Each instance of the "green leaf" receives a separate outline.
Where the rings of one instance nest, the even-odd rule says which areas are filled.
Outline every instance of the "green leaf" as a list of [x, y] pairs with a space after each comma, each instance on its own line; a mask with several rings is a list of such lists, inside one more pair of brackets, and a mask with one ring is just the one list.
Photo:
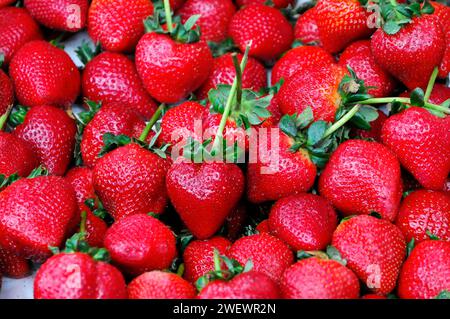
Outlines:
[[446, 290], [444, 290], [440, 292], [435, 298], [436, 299], [450, 299], [450, 291]]
[[427, 229], [426, 234], [429, 236], [430, 240], [440, 240], [440, 238], [434, 234], [433, 234], [428, 230]]
[[406, 257], [409, 257], [411, 253], [415, 246], [415, 240], [413, 237], [410, 242], [407, 244]]
[[86, 40], [85, 42], [83, 39], [82, 43], [75, 51], [76, 54], [82, 63], [85, 65], [90, 61], [96, 56], [101, 53], [101, 47], [100, 43], [97, 43], [94, 48], [93, 50], [90, 45]]
[[433, 14], [435, 11], [434, 7], [431, 4], [428, 0], [426, 0], [423, 5], [422, 8], [422, 13], [425, 14]]
[[116, 135], [109, 133], [105, 133], [103, 136], [103, 141], [104, 145], [98, 155], [99, 158], [102, 157], [111, 151], [122, 146], [129, 144], [133, 141], [132, 140], [131, 138], [125, 135]]
[[410, 96], [411, 104], [415, 106], [423, 107], [425, 103], [424, 96], [425, 95], [424, 91], [420, 88], [417, 88], [412, 91]]
[[281, 119], [279, 123], [279, 127], [283, 132], [289, 136], [294, 137], [298, 136], [297, 135], [298, 131], [296, 123], [296, 119], [297, 115], [296, 114], [292, 115], [284, 115]]
[[310, 125], [313, 122], [314, 118], [313, 112], [311, 107], [309, 106], [307, 106], [297, 118], [296, 123], [296, 124], [299, 129], [303, 129]]
[[197, 22], [201, 15], [197, 14], [198, 15], [193, 15], [188, 18], [184, 24], [185, 29], [188, 30], [192, 29]]
[[211, 104], [211, 109], [214, 113], [218, 113], [222, 114], [224, 110], [227, 100], [231, 90], [231, 86], [229, 85], [219, 84], [216, 89], [211, 89], [208, 93], [208, 98]]
[[327, 255], [331, 258], [330, 259], [334, 260], [340, 263], [345, 266], [346, 266], [347, 262], [345, 259], [343, 259], [340, 253], [336, 248], [332, 246], [328, 246], [326, 250]]
[[17, 173], [13, 174], [12, 174], [9, 176], [8, 177], [3, 174], [0, 174], [0, 190], [5, 187], [6, 187], [10, 185], [16, 181], [20, 178]]
[[400, 31], [401, 27], [396, 21], [390, 21], [392, 20], [388, 21], [383, 25], [383, 29], [387, 34], [392, 35], [397, 33]]
[[373, 211], [368, 215], [374, 217], [378, 219], [382, 219], [382, 218], [381, 214], [375, 211]]
[[297, 260], [301, 260], [309, 258], [311, 258], [313, 255], [305, 251], [301, 250], [299, 252], [298, 250], [296, 254]]
[[32, 179], [33, 178], [41, 176], [48, 176], [49, 174], [48, 170], [44, 167], [42, 166], [40, 166], [32, 170], [32, 172], [26, 177]]
[[318, 121], [311, 124], [311, 125], [307, 131], [307, 145], [312, 146], [316, 145], [318, 142], [322, 140], [329, 126], [325, 121]]
[[221, 42], [208, 42], [208, 45], [212, 53], [215, 58], [223, 55], [227, 53], [237, 51], [237, 46], [236, 46], [231, 38], [228, 38]]
[[12, 110], [8, 120], [8, 125], [14, 128], [19, 125], [23, 123], [25, 119], [26, 115], [29, 110], [29, 108], [24, 106], [18, 105]]

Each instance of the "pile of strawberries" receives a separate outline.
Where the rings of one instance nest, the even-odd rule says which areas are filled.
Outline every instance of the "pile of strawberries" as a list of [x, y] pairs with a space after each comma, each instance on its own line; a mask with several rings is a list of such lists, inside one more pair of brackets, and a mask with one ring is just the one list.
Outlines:
[[[33, 297], [49, 299], [72, 298], [206, 298], [258, 299], [271, 298], [450, 298], [450, 89], [448, 85], [450, 69], [450, 7], [438, 1], [362, 0], [274, 1], [256, 0], [23, 0], [0, 0], [0, 153], [0, 275], [21, 279], [36, 270]], [[78, 69], [61, 44], [70, 36], [85, 29], [95, 45], [85, 41], [76, 51], [84, 66]]]

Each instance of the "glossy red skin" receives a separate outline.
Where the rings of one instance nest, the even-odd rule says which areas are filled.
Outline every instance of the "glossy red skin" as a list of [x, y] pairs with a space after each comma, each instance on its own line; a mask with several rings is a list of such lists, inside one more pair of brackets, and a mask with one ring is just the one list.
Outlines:
[[412, 251], [410, 255], [404, 263], [400, 274], [398, 286], [398, 294], [401, 299], [431, 299], [436, 297], [444, 290], [450, 291], [450, 243], [445, 241], [428, 240], [418, 244]]
[[431, 2], [431, 3], [435, 10], [434, 14], [438, 17], [440, 21], [445, 35], [446, 43], [446, 47], [443, 59], [440, 65], [439, 70], [439, 78], [446, 78], [450, 72], [450, 27], [448, 21], [450, 21], [450, 8], [446, 5], [435, 2]]
[[287, 268], [294, 263], [294, 257], [292, 252], [284, 242], [273, 236], [265, 233], [242, 237], [235, 242], [228, 251], [228, 256], [238, 261], [241, 265], [245, 265], [250, 259], [253, 264], [252, 271], [260, 272], [268, 276], [273, 280], [278, 283], [282, 275]]
[[0, 28], [2, 31], [0, 34], [0, 51], [4, 56], [4, 64], [8, 65], [14, 54], [26, 43], [30, 41], [42, 39], [42, 35], [38, 25], [24, 8], [7, 7], [0, 9]]
[[157, 270], [162, 270], [170, 267], [173, 260], [176, 256], [176, 239], [170, 228], [157, 219], [146, 214], [137, 214], [122, 219], [114, 223], [108, 230], [105, 237], [104, 242], [105, 247], [110, 253], [113, 263], [119, 266], [124, 271], [135, 276], [148, 271]]
[[305, 73], [297, 73], [290, 77], [282, 86], [278, 95], [278, 100], [280, 105], [280, 109], [283, 114], [300, 114], [308, 105], [312, 108], [315, 120], [323, 120], [329, 122], [334, 122], [335, 114], [341, 102], [341, 98], [338, 91], [340, 83], [347, 71], [346, 69], [338, 65], [333, 65], [324, 66], [324, 65], [310, 69]]
[[307, 251], [312, 250], [324, 250], [331, 241], [332, 235], [337, 226], [337, 215], [332, 206], [323, 198], [317, 195], [309, 194], [301, 194], [294, 196], [286, 197], [279, 200], [272, 207], [269, 216], [269, 223], [272, 235], [276, 236], [284, 241], [294, 250], [303, 250]]
[[287, 19], [283, 16], [279, 10], [265, 5], [250, 5], [239, 10], [232, 18], [229, 28], [229, 35], [243, 53], [248, 43], [252, 40], [252, 44], [249, 53], [250, 57], [251, 56], [267, 62], [273, 61], [277, 58], [284, 52], [288, 50], [294, 39], [293, 29]]
[[5, 7], [15, 2], [15, 0], [0, 0], [0, 8]]
[[[445, 84], [436, 83], [433, 88], [429, 101], [434, 104], [441, 104], [445, 102], [446, 100], [450, 99], [450, 88], [444, 85]], [[447, 119], [449, 118], [448, 116]]]
[[11, 61], [9, 72], [15, 89], [16, 97], [20, 104], [26, 106], [33, 107], [41, 105], [52, 105], [64, 107], [70, 107], [74, 102], [80, 91], [80, 73], [68, 54], [63, 50], [54, 46], [47, 42], [43, 41], [32, 41], [22, 46], [16, 53]]
[[165, 183], [166, 173], [170, 164], [168, 161], [149, 151], [136, 144], [129, 144], [112, 151], [100, 159], [95, 166], [93, 179], [95, 191], [106, 209], [112, 216], [116, 220], [132, 215], [139, 214], [146, 214], [152, 212], [158, 214], [163, 212], [167, 203], [167, 197], [165, 187]]
[[312, 8], [302, 14], [298, 19], [295, 25], [294, 29], [294, 33], [295, 39], [299, 40], [306, 44], [310, 44], [314, 43], [320, 45], [321, 45], [321, 42], [319, 34], [319, 30], [317, 25], [316, 14], [316, 9]]
[[247, 208], [245, 204], [241, 203], [230, 213], [226, 219], [225, 227], [226, 231], [226, 236], [229, 240], [234, 241], [241, 236], [248, 216]]
[[76, 126], [74, 120], [69, 117], [66, 112], [56, 107], [43, 105], [31, 108], [26, 115], [23, 123], [17, 126], [13, 134], [24, 141], [28, 143], [36, 155], [40, 164], [47, 168], [50, 174], [63, 176], [64, 175], [72, 159], [75, 145]]
[[205, 41], [220, 42], [224, 40], [227, 36], [229, 23], [236, 11], [236, 8], [231, 0], [187, 0], [185, 3], [177, 13], [177, 14], [181, 16], [182, 22], [185, 23], [189, 17], [199, 14], [200, 16], [196, 24], [200, 27], [201, 35], [201, 39]]
[[350, 66], [356, 74], [358, 78], [362, 79], [367, 87], [375, 87], [369, 89], [367, 92], [375, 97], [382, 97], [389, 96], [395, 88], [396, 84], [395, 80], [383, 69], [377, 64], [371, 50], [371, 45], [369, 40], [362, 40], [353, 43], [346, 48], [340, 57], [339, 64], [345, 67]]
[[331, 53], [335, 53], [339, 52], [352, 42], [359, 39], [368, 38], [374, 30], [368, 28], [367, 23], [370, 13], [362, 6], [358, 0], [323, 0], [318, 2], [315, 7], [316, 13], [316, 21], [318, 28], [321, 41], [324, 49]]
[[192, 92], [198, 89], [208, 77], [212, 67], [213, 57], [205, 41], [186, 44], [176, 42], [167, 35], [152, 32], [146, 34], [140, 39], [136, 49], [136, 63], [137, 69], [146, 89], [153, 98], [163, 103], [175, 103], [186, 97]]
[[71, 184], [74, 190], [79, 204], [84, 204], [87, 199], [95, 199], [96, 197], [94, 189], [92, 180], [93, 176], [93, 171], [86, 167], [74, 167], [68, 171], [65, 177], [67, 181]]
[[271, 232], [269, 220], [267, 220], [269, 219], [261, 221], [256, 227], [256, 230], [260, 233], [265, 233], [270, 234]]
[[[86, 212], [86, 226], [85, 231], [86, 235], [85, 238], [90, 247], [104, 247], [104, 240], [106, 233], [108, 229], [108, 226], [104, 220], [92, 213], [91, 209], [84, 204], [79, 204], [79, 212]], [[79, 226], [76, 232], [80, 232]]]
[[[233, 82], [236, 75], [231, 53], [227, 53], [219, 57], [218, 57], [213, 60], [212, 70], [209, 76], [200, 88], [195, 92], [200, 100], [208, 97], [208, 93], [211, 89], [215, 89], [218, 84], [225, 84], [232, 85]], [[267, 86], [267, 78], [266, 71], [263, 65], [255, 59], [249, 57], [246, 67], [243, 73], [242, 82], [242, 88], [258, 91]], [[243, 56], [238, 53], [238, 61], [241, 62]]]
[[112, 103], [119, 104], [124, 108], [134, 109], [146, 118], [150, 118], [156, 110], [156, 104], [145, 90], [137, 72], [134, 62], [124, 55], [119, 53], [103, 52], [87, 63], [82, 75], [82, 92], [84, 97], [90, 100], [104, 103]]
[[377, 212], [385, 219], [393, 221], [397, 214], [402, 195], [402, 186], [400, 166], [394, 154], [380, 143], [361, 140], [350, 140], [340, 145], [332, 155], [327, 165], [319, 178], [319, 191], [321, 195], [329, 200], [335, 208], [345, 216], [367, 214]]
[[44, 176], [31, 179], [22, 179], [9, 186], [0, 193], [0, 246], [13, 251], [25, 258], [31, 258], [37, 262], [42, 261], [51, 255], [49, 246], [59, 247], [63, 243], [70, 228], [71, 222], [78, 213], [78, 209], [75, 194], [71, 186], [63, 178], [54, 176]]
[[173, 273], [160, 271], [151, 271], [141, 275], [132, 280], [128, 286], [128, 294], [130, 299], [194, 299], [196, 294], [194, 287], [188, 282], [179, 276]]
[[[261, 4], [266, 4], [267, 1], [263, 0], [237, 0], [236, 2], [238, 6], [242, 7], [251, 5], [258, 4], [263, 5]], [[294, 1], [292, 0], [273, 0], [272, 2], [276, 8], [284, 8], [288, 6], [289, 4], [293, 4]]]
[[118, 0], [114, 1], [104, 0], [93, 0], [90, 6], [88, 16], [88, 33], [94, 42], [99, 42], [105, 50], [115, 52], [128, 52], [133, 50], [141, 37], [144, 35], [144, 26], [143, 21], [153, 14], [153, 5], [151, 1], [143, 0]]
[[299, 261], [287, 269], [284, 273], [282, 278], [280, 287], [283, 298], [288, 299], [356, 299], [359, 297], [360, 287], [358, 278], [352, 271], [334, 260], [327, 260], [313, 257], [305, 259]]
[[5, 114], [9, 106], [13, 104], [14, 100], [14, 92], [12, 83], [8, 76], [0, 68], [0, 114]]
[[[20, 176], [28, 176], [34, 168], [38, 166], [38, 161], [34, 153], [28, 144], [12, 134], [0, 131], [0, 174], [7, 176], [17, 173]], [[10, 151], [14, 149], [14, 153]]]
[[72, 32], [76, 32], [84, 28], [86, 24], [88, 9], [89, 4], [87, 0], [60, 0], [56, 1], [38, 0], [25, 0], [24, 3], [25, 7], [34, 19], [48, 28], [53, 29]]
[[282, 115], [279, 105], [277, 94], [273, 95], [273, 96], [267, 109], [271, 114], [271, 116], [263, 120], [265, 121], [256, 127], [263, 127], [268, 128], [277, 126], [281, 119]]
[[236, 206], [242, 195], [244, 190], [244, 177], [242, 171], [237, 165], [220, 162], [204, 163], [190, 163], [181, 159], [174, 163], [167, 173], [166, 184], [168, 194], [171, 202], [187, 227], [196, 238], [201, 239], [207, 239], [216, 233], [224, 223], [226, 218]]
[[406, 254], [406, 242], [400, 230], [389, 221], [366, 215], [359, 215], [351, 218], [341, 223], [338, 227], [333, 235], [332, 244], [340, 253], [342, 257], [347, 261], [347, 267], [353, 271], [369, 288], [373, 293], [385, 295], [389, 293], [395, 288], [400, 269]]
[[98, 155], [104, 146], [103, 139], [103, 135], [106, 133], [110, 133], [116, 135], [125, 135], [138, 138], [145, 127], [145, 121], [136, 111], [128, 109], [124, 109], [122, 105], [118, 104], [107, 104], [102, 106], [100, 110], [96, 113], [94, 117], [84, 129], [81, 144], [81, 152], [84, 164], [91, 169], [99, 160]]
[[[289, 148], [293, 145], [293, 141], [279, 130], [278, 131], [270, 131], [267, 136], [267, 147], [263, 144], [258, 143], [259, 149], [257, 154], [258, 158], [248, 164], [247, 177], [247, 196], [249, 200], [254, 203], [259, 203], [276, 200], [288, 196], [306, 192], [313, 186], [317, 173], [317, 169], [313, 162], [311, 161], [307, 152], [303, 150], [293, 153]], [[275, 132], [279, 133], [279, 144], [273, 140]], [[260, 130], [260, 136], [263, 136], [264, 132]]]
[[382, 127], [384, 123], [388, 118], [383, 112], [379, 111], [378, 112], [378, 118], [374, 121], [370, 122], [371, 129], [369, 130], [357, 129], [353, 128], [351, 133], [353, 137], [354, 136], [359, 137], [365, 139], [371, 139], [377, 142], [381, 142], [381, 133]]
[[396, 225], [400, 228], [408, 243], [413, 237], [416, 243], [429, 239], [428, 232], [436, 236], [442, 240], [450, 241], [450, 196], [442, 192], [438, 192], [429, 190], [419, 190], [411, 193], [404, 199], [401, 206], [397, 218]]
[[445, 45], [445, 36], [437, 17], [430, 15], [424, 15], [414, 19], [397, 33], [393, 35], [387, 35], [382, 29], [378, 29], [374, 34], [371, 41], [372, 52], [378, 65], [390, 73], [412, 90], [418, 87], [425, 89], [434, 67], [440, 64], [444, 55]]
[[31, 272], [30, 265], [29, 261], [15, 254], [14, 252], [0, 247], [0, 274], [3, 274], [5, 276], [16, 279], [21, 278], [28, 276]]
[[312, 46], [300, 46], [290, 50], [277, 61], [272, 70], [272, 86], [282, 79], [286, 81], [293, 75], [301, 73], [309, 72], [310, 69], [314, 69], [320, 66], [328, 66], [335, 63], [334, 57], [329, 53], [320, 47]]
[[41, 266], [36, 275], [34, 283], [34, 299], [127, 299], [127, 294], [125, 281], [122, 275], [115, 267], [103, 262], [97, 262], [88, 255], [83, 253], [72, 253], [68, 254], [62, 253], [54, 256]]
[[435, 190], [443, 190], [448, 175], [450, 171], [450, 121], [438, 117], [430, 113], [425, 108], [412, 107], [398, 114], [391, 116], [384, 124], [382, 130], [382, 142], [393, 151], [396, 155], [403, 167], [407, 169], [424, 188]]
[[201, 299], [280, 299], [280, 294], [278, 286], [269, 276], [251, 270], [250, 272], [241, 273], [229, 281], [215, 280], [205, 286], [198, 296]]
[[184, 278], [190, 282], [195, 283], [197, 279], [214, 270], [214, 251], [217, 250], [220, 255], [225, 255], [232, 243], [224, 237], [214, 237], [207, 240], [196, 240], [189, 243], [183, 253], [183, 259], [185, 267]]

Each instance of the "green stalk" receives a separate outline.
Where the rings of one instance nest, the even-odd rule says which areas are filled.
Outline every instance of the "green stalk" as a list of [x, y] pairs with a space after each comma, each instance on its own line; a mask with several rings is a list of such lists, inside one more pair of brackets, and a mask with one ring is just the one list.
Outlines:
[[429, 81], [424, 97], [424, 101], [427, 102], [428, 102], [433, 90], [435, 82], [437, 78], [439, 70], [438, 67], [435, 67]]
[[185, 266], [184, 263], [181, 263], [178, 268], [176, 274], [180, 276], [181, 278], [183, 275], [185, 270]]
[[323, 138], [325, 138], [331, 135], [348, 122], [359, 110], [361, 106], [360, 104], [356, 105], [339, 120], [336, 122], [330, 127], [329, 127], [325, 133]]
[[164, 0], [164, 7], [165, 11], [166, 19], [167, 28], [170, 33], [173, 31], [173, 25], [172, 20], [171, 9], [170, 5], [169, 0]]
[[14, 105], [10, 105], [7, 109], [5, 113], [0, 117], [0, 131], [2, 130], [9, 117], [11, 110], [13, 106]]
[[139, 139], [140, 141], [145, 142], [145, 141], [147, 138], [150, 131], [154, 125], [158, 120], [160, 117], [163, 110], [165, 106], [164, 104], [161, 104], [155, 112], [150, 120], [147, 124], [140, 136]]
[[[410, 98], [389, 97], [387, 98], [373, 98], [362, 101], [356, 102], [356, 103], [364, 105], [380, 104], [384, 104], [396, 102], [399, 102], [407, 104], [411, 104], [411, 102]], [[442, 106], [426, 102], [425, 101], [424, 107], [429, 109], [438, 111], [442, 112], [446, 114], [450, 114], [450, 109]]]
[[236, 55], [233, 55], [232, 58], [236, 73], [237, 82], [237, 86], [236, 99], [237, 100], [236, 109], [239, 109], [241, 104], [242, 98], [242, 70], [240, 66]]
[[80, 233], [81, 233], [85, 234], [86, 232], [86, 227], [87, 215], [86, 211], [82, 211], [81, 214], [80, 229]]

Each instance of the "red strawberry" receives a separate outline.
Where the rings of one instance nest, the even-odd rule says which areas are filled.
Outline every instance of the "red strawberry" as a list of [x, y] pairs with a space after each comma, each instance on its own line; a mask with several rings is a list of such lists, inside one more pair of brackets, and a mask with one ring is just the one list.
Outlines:
[[0, 0], [0, 8], [3, 7], [5, 7], [15, 2], [15, 0]]
[[369, 37], [373, 31], [367, 25], [369, 13], [365, 9], [358, 0], [320, 0], [315, 7], [316, 13], [316, 21], [318, 28], [321, 42], [326, 50], [332, 53], [336, 53], [344, 49], [347, 45], [356, 40]]
[[199, 239], [205, 239], [210, 237], [219, 230], [226, 218], [236, 206], [243, 193], [244, 187], [244, 177], [242, 172], [238, 166], [234, 164], [228, 164], [220, 162], [202, 163], [189, 163], [180, 158], [180, 160], [173, 164], [167, 174], [166, 184], [169, 197], [173, 205], [183, 221], [192, 234]]
[[294, 261], [293, 253], [286, 244], [279, 239], [268, 234], [264, 233], [243, 237], [236, 241], [231, 247], [227, 255], [232, 258], [238, 261], [241, 265], [245, 265], [250, 259], [253, 264], [252, 271], [260, 272], [268, 276], [276, 282], [279, 282], [283, 273]]
[[136, 70], [134, 63], [126, 56], [118, 53], [104, 52], [97, 56], [87, 63], [82, 75], [82, 86], [83, 96], [90, 100], [105, 103], [112, 103], [121, 105], [124, 108], [134, 109], [146, 118], [150, 118], [156, 109], [156, 104], [151, 98], [145, 90]]
[[235, 6], [231, 0], [188, 0], [181, 8], [178, 13], [181, 17], [183, 23], [187, 21], [191, 16], [200, 15], [200, 18], [198, 19], [196, 24], [200, 27], [202, 40], [206, 41], [219, 42], [223, 41], [227, 36], [229, 24], [236, 10]]
[[15, 278], [21, 278], [25, 277], [29, 275], [31, 271], [30, 268], [30, 262], [22, 257], [17, 256], [14, 252], [0, 247], [0, 273], [8, 277]]
[[450, 243], [445, 241], [427, 240], [419, 244], [414, 248], [402, 267], [399, 279], [398, 290], [399, 297], [405, 299], [429, 299], [437, 297], [441, 293], [445, 291], [450, 291]]
[[99, 42], [105, 50], [116, 52], [132, 51], [135, 47], [141, 37], [144, 33], [144, 26], [143, 21], [153, 13], [153, 5], [151, 1], [143, 0], [118, 0], [114, 1], [102, 0], [93, 0], [90, 6], [88, 16], [88, 31], [90, 36], [94, 42]]
[[56, 1], [38, 0], [25, 0], [24, 5], [34, 19], [43, 25], [51, 29], [61, 30], [65, 31], [74, 32], [78, 31], [84, 28], [86, 24], [88, 9], [88, 0], [60, 0]]
[[284, 273], [281, 282], [281, 289], [283, 298], [290, 299], [355, 299], [359, 297], [359, 280], [353, 272], [335, 260], [327, 260], [313, 257], [301, 260], [290, 267]]
[[450, 72], [450, 27], [448, 23], [450, 19], [450, 8], [443, 4], [436, 2], [431, 2], [431, 4], [435, 9], [434, 13], [439, 19], [441, 23], [445, 35], [446, 43], [446, 47], [443, 59], [440, 65], [439, 70], [439, 77], [446, 78]]
[[283, 53], [288, 50], [294, 39], [293, 30], [287, 19], [282, 14], [279, 10], [265, 5], [250, 5], [239, 10], [232, 18], [229, 28], [229, 34], [241, 51], [244, 52], [247, 45], [252, 44], [248, 55], [267, 62], [273, 61]]
[[378, 294], [389, 294], [395, 287], [400, 268], [405, 256], [406, 248], [406, 244], [403, 235], [399, 229], [388, 221], [365, 215], [361, 215], [349, 219], [340, 224], [333, 235], [332, 245], [339, 251], [341, 255], [347, 262], [347, 267], [351, 269], [368, 287], [372, 291]]
[[443, 58], [445, 47], [445, 37], [437, 17], [429, 15], [422, 16], [413, 18], [411, 22], [402, 28], [395, 34], [391, 35], [387, 34], [382, 29], [378, 29], [373, 36], [371, 42], [372, 52], [378, 65], [389, 72], [408, 87], [411, 91], [417, 87], [426, 87], [430, 76], [434, 68], [439, 65]]
[[429, 238], [430, 233], [443, 240], [450, 241], [450, 197], [441, 192], [426, 190], [419, 190], [411, 193], [404, 199], [400, 208], [396, 223], [404, 235], [408, 243], [413, 237], [416, 242], [424, 241]]
[[350, 140], [340, 145], [332, 155], [319, 180], [319, 192], [332, 203], [335, 208], [345, 216], [357, 214], [369, 214], [377, 211], [383, 218], [393, 221], [397, 214], [402, 194], [402, 189], [400, 165], [394, 154], [381, 144], [362, 140]]
[[20, 104], [31, 107], [45, 104], [66, 107], [71, 106], [80, 92], [80, 75], [77, 68], [67, 53], [47, 42], [43, 41], [33, 41], [26, 44], [19, 49], [11, 61], [9, 72], [13, 82], [17, 98]]
[[258, 126], [257, 127], [269, 128], [274, 127], [278, 125], [281, 119], [282, 115], [279, 106], [277, 95], [275, 94], [272, 98], [268, 107], [267, 106], [267, 111], [268, 111], [272, 114], [267, 118], [263, 120], [265, 121]]
[[94, 188], [105, 208], [113, 217], [116, 220], [132, 215], [139, 214], [146, 214], [151, 212], [158, 214], [163, 212], [167, 203], [167, 197], [165, 187], [166, 174], [169, 164], [166, 160], [160, 157], [154, 153], [138, 145], [133, 143], [118, 148], [107, 154], [98, 161], [94, 168]]
[[205, 241], [198, 240], [192, 241], [186, 248], [183, 253], [183, 259], [185, 266], [185, 271], [184, 275], [185, 279], [193, 283], [199, 278], [203, 276], [209, 272], [214, 270], [214, 251], [217, 250], [220, 255], [225, 255], [228, 249], [231, 245], [230, 241], [222, 237], [214, 237]]
[[8, 65], [14, 54], [27, 42], [41, 39], [42, 35], [38, 25], [32, 18], [26, 10], [22, 8], [10, 7], [0, 8], [0, 28], [2, 31], [0, 34], [0, 54], [4, 54], [5, 64]]
[[256, 227], [256, 231], [258, 231], [260, 233], [265, 233], [269, 234], [271, 233], [270, 226], [268, 218], [267, 220], [264, 220], [257, 225]]
[[352, 136], [361, 137], [359, 138], [368, 139], [372, 139], [377, 142], [381, 142], [381, 131], [383, 126], [385, 122], [388, 118], [383, 112], [379, 111], [378, 112], [378, 118], [370, 123], [371, 128], [370, 130], [356, 129], [352, 129]]
[[375, 294], [367, 294], [363, 296], [362, 295], [361, 299], [388, 299], [384, 296], [383, 296]]
[[321, 45], [321, 39], [320, 41], [319, 31], [316, 18], [317, 12], [315, 8], [311, 8], [302, 14], [298, 19], [295, 25], [294, 32], [295, 39], [299, 40], [303, 43], [308, 44], [316, 44]]
[[436, 83], [433, 88], [429, 101], [431, 103], [440, 105], [441, 104], [442, 104], [449, 99], [450, 99], [450, 88], [444, 85], [445, 84]]
[[72, 221], [78, 213], [78, 209], [74, 192], [71, 186], [62, 177], [48, 176], [43, 176], [30, 179], [22, 179], [9, 186], [0, 193], [0, 244], [3, 248], [12, 250], [25, 258], [32, 258], [36, 261], [42, 261], [50, 255], [49, 246], [57, 247], [61, 245], [68, 231]]
[[[104, 247], [104, 240], [106, 233], [108, 229], [108, 226], [103, 219], [95, 215], [91, 210], [91, 209], [84, 204], [79, 204], [79, 212], [86, 212], [85, 240], [89, 246], [94, 247]], [[79, 228], [78, 231], [82, 231]]]
[[130, 299], [193, 299], [196, 293], [194, 287], [188, 282], [177, 275], [172, 273], [159, 271], [152, 271], [143, 274], [132, 280], [128, 286], [128, 294]]
[[241, 273], [229, 281], [228, 282], [220, 280], [213, 281], [203, 288], [198, 297], [201, 299], [278, 299], [280, 296], [279, 289], [276, 283], [268, 276], [258, 272], [251, 271], [249, 272]]
[[324, 199], [319, 196], [311, 194], [302, 194], [294, 196], [286, 197], [276, 202], [272, 208], [269, 217], [270, 228], [273, 235], [283, 240], [295, 250], [323, 250], [331, 241], [332, 235], [337, 226], [337, 216], [332, 206]]
[[[236, 2], [238, 6], [242, 7], [256, 4], [265, 4], [268, 2], [264, 0], [237, 0]], [[284, 8], [291, 4], [295, 1], [291, 0], [273, 0], [273, 5], [277, 8]]]
[[436, 190], [443, 190], [445, 182], [450, 171], [450, 121], [438, 117], [432, 114], [425, 109], [416, 107], [412, 107], [398, 114], [391, 116], [384, 124], [382, 130], [382, 142], [394, 152], [402, 164], [420, 183], [425, 188]]
[[[9, 176], [16, 173], [20, 176], [26, 176], [30, 174], [32, 170], [38, 166], [38, 161], [30, 146], [25, 142], [12, 134], [6, 133], [0, 131], [0, 174], [2, 175]], [[14, 153], [10, 151], [14, 149]]]
[[[94, 199], [96, 196], [94, 190], [93, 183], [92, 178], [93, 180], [93, 172], [91, 169], [84, 167], [74, 167], [68, 171], [65, 178], [72, 186], [74, 190], [79, 204], [84, 204], [87, 199]], [[96, 245], [92, 245], [93, 247], [97, 247]]]
[[[12, 83], [8, 76], [0, 69], [0, 114], [5, 114], [10, 106], [13, 105], [14, 99], [14, 92], [13, 88]], [[1, 65], [1, 60], [0, 62], [0, 67]]]
[[233, 241], [240, 237], [244, 228], [248, 215], [247, 208], [245, 204], [239, 204], [230, 214], [226, 219], [225, 227], [226, 231], [226, 237]]
[[38, 106], [30, 109], [26, 115], [23, 123], [15, 128], [14, 135], [27, 142], [31, 147], [37, 156], [40, 163], [47, 168], [50, 174], [59, 175], [64, 175], [73, 156], [75, 142], [76, 128], [75, 122], [62, 110], [51, 106]]
[[176, 10], [182, 7], [182, 6], [185, 2], [187, 0], [169, 0], [170, 6], [173, 10]]
[[114, 267], [104, 262], [94, 260], [91, 256], [83, 253], [61, 253], [52, 257], [44, 263], [38, 271], [34, 283], [34, 299], [123, 299], [127, 297], [126, 286], [125, 281], [121, 273]]

